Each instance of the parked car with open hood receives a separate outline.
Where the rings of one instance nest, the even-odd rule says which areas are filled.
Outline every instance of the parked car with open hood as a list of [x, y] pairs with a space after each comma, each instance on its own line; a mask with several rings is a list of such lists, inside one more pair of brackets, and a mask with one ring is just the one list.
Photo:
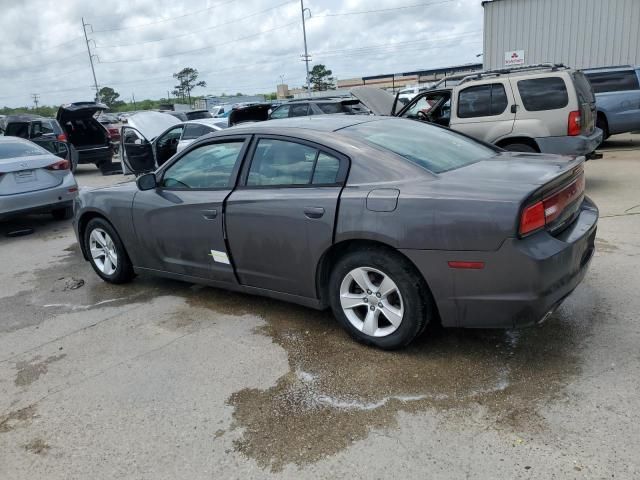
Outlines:
[[640, 67], [635, 67], [627, 66], [597, 68], [583, 70], [591, 85], [595, 94], [597, 110], [597, 126], [604, 131], [604, 140], [611, 135], [636, 131], [640, 131]]
[[144, 157], [148, 171], [155, 169], [198, 138], [209, 133], [217, 131], [227, 127], [228, 123], [227, 119], [221, 118], [209, 118], [180, 122], [177, 117], [162, 112], [143, 112], [130, 116], [127, 124], [121, 128], [121, 150], [125, 173], [131, 173], [134, 169], [130, 166], [130, 162], [141, 162]]
[[62, 127], [69, 142], [74, 146], [78, 153], [78, 164], [84, 164], [93, 163], [105, 173], [111, 170], [112, 164], [113, 150], [109, 133], [106, 129], [95, 117], [96, 112], [107, 110], [107, 105], [94, 102], [76, 102], [60, 106], [56, 118]]
[[[72, 216], [72, 203], [77, 194], [78, 187], [71, 171], [71, 161], [67, 158], [61, 158], [42, 147], [28, 140], [10, 136], [0, 136], [0, 219], [21, 214], [49, 212], [57, 219], [66, 219]], [[60, 152], [66, 147], [66, 143], [53, 139], [49, 139], [45, 141], [58, 145]]]
[[200, 119], [211, 118], [213, 117], [212, 113], [205, 109], [199, 110], [174, 111], [164, 112], [176, 117], [177, 118], [182, 121], [195, 120]]
[[[583, 279], [593, 254], [598, 210], [584, 194], [584, 157], [507, 152], [440, 126], [404, 119], [354, 115], [320, 115], [245, 124], [203, 136], [154, 171], [124, 184], [81, 192], [76, 204], [74, 226], [84, 256], [103, 280], [113, 283], [131, 282], [136, 271], [280, 299], [320, 309], [331, 307], [340, 324], [359, 341], [386, 349], [406, 346], [433, 321], [452, 327], [517, 327], [543, 322]], [[138, 174], [148, 170], [148, 163], [129, 154], [130, 164]]]
[[602, 132], [596, 125], [596, 107], [593, 92], [583, 73], [560, 65], [549, 64], [496, 70], [455, 77], [457, 85], [440, 88], [451, 77], [444, 79], [430, 90], [417, 95], [405, 106], [401, 105], [393, 95], [381, 89], [363, 86], [353, 88], [352, 93], [377, 115], [390, 115], [439, 124], [508, 150], [514, 151], [582, 155], [591, 155], [601, 142]]

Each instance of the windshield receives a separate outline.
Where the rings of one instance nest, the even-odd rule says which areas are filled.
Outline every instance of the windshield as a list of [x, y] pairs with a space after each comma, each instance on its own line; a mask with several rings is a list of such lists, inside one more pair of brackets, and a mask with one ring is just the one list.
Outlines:
[[49, 154], [49, 152], [35, 144], [18, 142], [2, 142], [0, 145], [0, 159], [5, 159]]
[[340, 130], [340, 132], [393, 152], [422, 167], [434, 173], [440, 173], [459, 168], [496, 155], [496, 151], [476, 141], [449, 130], [417, 121], [395, 119], [379, 120], [351, 126]]

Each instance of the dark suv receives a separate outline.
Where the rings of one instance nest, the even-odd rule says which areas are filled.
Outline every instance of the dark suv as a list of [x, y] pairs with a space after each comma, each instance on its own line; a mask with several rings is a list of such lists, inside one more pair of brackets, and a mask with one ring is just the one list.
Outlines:
[[58, 110], [56, 118], [62, 127], [69, 142], [74, 146], [78, 153], [78, 163], [82, 164], [93, 163], [104, 173], [110, 173], [113, 168], [112, 160], [113, 152], [110, 135], [106, 128], [94, 117], [96, 113], [108, 109], [106, 105], [94, 102], [77, 102], [61, 106]]
[[369, 112], [357, 99], [351, 98], [320, 98], [316, 99], [308, 99], [292, 100], [277, 107], [271, 113], [269, 118], [273, 119], [313, 115], [324, 114], [335, 114], [339, 113], [348, 114], [368, 114]]
[[38, 115], [24, 114], [19, 115], [11, 115], [5, 118], [5, 135], [10, 136], [15, 136], [27, 139], [32, 139], [43, 136], [55, 137], [58, 141], [66, 141], [67, 139], [60, 125], [55, 119], [47, 118]]

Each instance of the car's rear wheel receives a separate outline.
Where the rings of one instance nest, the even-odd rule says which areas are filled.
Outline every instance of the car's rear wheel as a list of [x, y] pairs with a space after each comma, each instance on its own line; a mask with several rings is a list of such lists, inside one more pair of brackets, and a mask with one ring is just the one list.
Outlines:
[[54, 219], [57, 220], [67, 220], [73, 217], [73, 208], [71, 207], [63, 207], [65, 208], [60, 208], [52, 210], [51, 213]]
[[536, 149], [529, 145], [520, 143], [514, 143], [506, 145], [503, 148], [508, 151], [517, 152], [522, 152], [537, 153]]
[[407, 345], [424, 330], [431, 317], [430, 294], [425, 282], [406, 259], [400, 255], [384, 249], [373, 248], [347, 254], [337, 262], [330, 276], [329, 294], [331, 306], [335, 316], [349, 333], [360, 342], [386, 349], [397, 349]]
[[603, 115], [598, 115], [596, 124], [597, 128], [599, 128], [603, 131], [603, 135], [601, 144], [610, 137], [609, 129], [607, 120], [606, 119]]
[[132, 265], [120, 238], [114, 228], [105, 220], [101, 218], [95, 218], [90, 221], [85, 230], [84, 236], [85, 248], [89, 255], [91, 265], [96, 273], [104, 280], [110, 283], [118, 284], [128, 282], [134, 277], [134, 273]]

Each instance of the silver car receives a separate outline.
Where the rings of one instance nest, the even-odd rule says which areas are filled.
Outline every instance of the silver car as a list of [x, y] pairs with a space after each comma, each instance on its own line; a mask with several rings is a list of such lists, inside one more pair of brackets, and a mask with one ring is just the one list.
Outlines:
[[70, 168], [70, 163], [68, 159], [58, 157], [36, 144], [21, 138], [0, 136], [0, 219], [19, 214], [28, 213], [50, 212], [57, 219], [66, 219], [71, 218], [73, 201], [78, 193], [78, 187]]

